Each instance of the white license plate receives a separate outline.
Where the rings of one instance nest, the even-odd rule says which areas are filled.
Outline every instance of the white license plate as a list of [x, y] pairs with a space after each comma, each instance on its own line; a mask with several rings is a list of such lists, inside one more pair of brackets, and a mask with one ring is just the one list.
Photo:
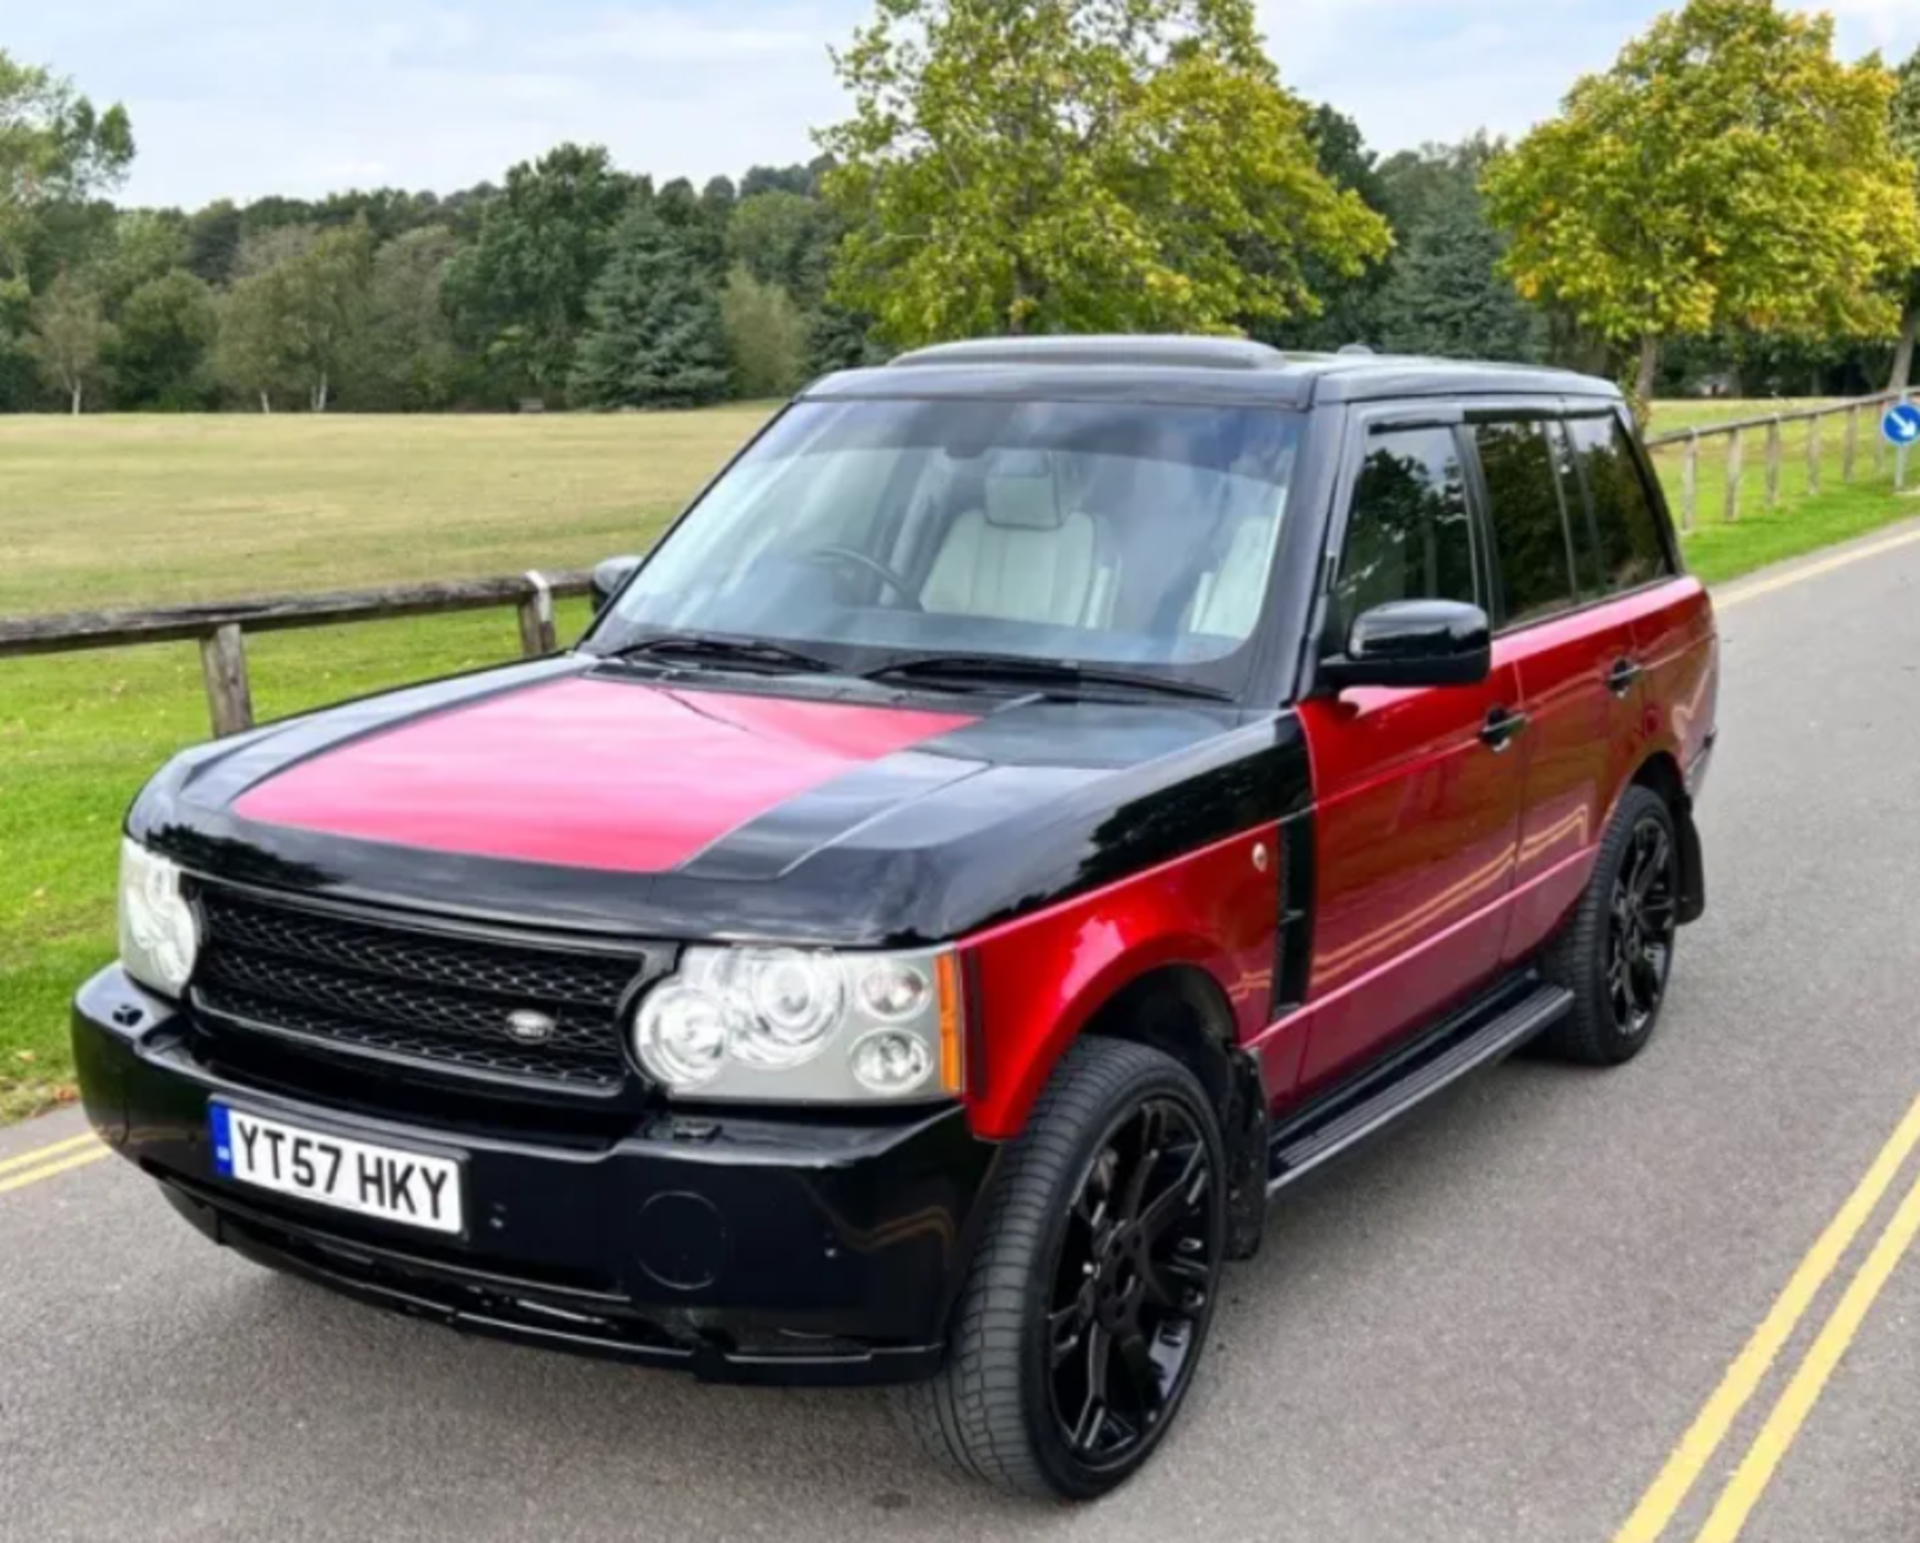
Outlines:
[[216, 1171], [237, 1182], [365, 1216], [442, 1233], [457, 1234], [464, 1230], [460, 1164], [453, 1160], [326, 1135], [215, 1103], [209, 1106]]

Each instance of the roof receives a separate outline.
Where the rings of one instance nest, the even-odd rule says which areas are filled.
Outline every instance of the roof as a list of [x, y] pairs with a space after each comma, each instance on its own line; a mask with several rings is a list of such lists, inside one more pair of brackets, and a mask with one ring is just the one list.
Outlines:
[[1152, 401], [1206, 405], [1263, 405], [1291, 407], [1409, 397], [1518, 395], [1620, 399], [1617, 386], [1596, 377], [1542, 367], [1375, 354], [1361, 348], [1334, 354], [1289, 353], [1245, 339], [1171, 336], [1061, 336], [978, 340], [939, 345], [906, 354], [884, 366], [832, 375], [807, 389], [807, 397], [835, 399], [866, 397], [990, 397]]

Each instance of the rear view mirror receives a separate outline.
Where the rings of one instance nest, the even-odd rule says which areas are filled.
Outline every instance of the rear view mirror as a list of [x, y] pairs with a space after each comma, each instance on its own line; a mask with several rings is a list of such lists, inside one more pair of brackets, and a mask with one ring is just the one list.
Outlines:
[[630, 555], [610, 558], [601, 562], [593, 569], [590, 584], [592, 603], [595, 616], [604, 610], [614, 597], [626, 584], [641, 565], [642, 558]]
[[1491, 629], [1488, 616], [1480, 607], [1455, 601], [1415, 600], [1387, 603], [1361, 614], [1350, 630], [1345, 655], [1322, 661], [1319, 675], [1338, 689], [1355, 686], [1417, 687], [1478, 684], [1491, 674]]

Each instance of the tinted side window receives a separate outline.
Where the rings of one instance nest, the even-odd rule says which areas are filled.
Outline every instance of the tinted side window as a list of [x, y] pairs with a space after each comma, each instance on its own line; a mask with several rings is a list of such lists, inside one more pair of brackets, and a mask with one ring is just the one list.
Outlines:
[[1475, 431], [1487, 487], [1498, 565], [1504, 579], [1507, 624], [1520, 624], [1572, 608], [1577, 602], [1572, 555], [1558, 472], [1543, 426], [1535, 422], [1477, 424]]
[[1606, 596], [1610, 591], [1605, 559], [1579, 470], [1579, 458], [1565, 423], [1544, 425], [1557, 471], [1573, 554], [1575, 580], [1580, 599], [1589, 602]]
[[1674, 572], [1648, 488], [1617, 418], [1574, 419], [1567, 424], [1586, 481], [1601, 550], [1602, 565], [1609, 590], [1615, 592], [1634, 588]]
[[1344, 630], [1359, 614], [1381, 604], [1406, 599], [1448, 599], [1477, 604], [1471, 521], [1459, 445], [1451, 428], [1375, 432], [1369, 441], [1355, 489], [1336, 588], [1336, 623]]

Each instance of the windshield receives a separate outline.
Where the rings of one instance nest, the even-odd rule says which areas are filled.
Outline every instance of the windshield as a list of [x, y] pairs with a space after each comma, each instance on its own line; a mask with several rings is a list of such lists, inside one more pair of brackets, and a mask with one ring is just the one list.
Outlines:
[[1178, 672], [1231, 659], [1254, 633], [1266, 596], [1299, 437], [1299, 416], [1269, 409], [1046, 402], [857, 400], [797, 404], [716, 483], [655, 551], [591, 640], [596, 651], [615, 651], [670, 632], [769, 640], [853, 670], [947, 651]]

